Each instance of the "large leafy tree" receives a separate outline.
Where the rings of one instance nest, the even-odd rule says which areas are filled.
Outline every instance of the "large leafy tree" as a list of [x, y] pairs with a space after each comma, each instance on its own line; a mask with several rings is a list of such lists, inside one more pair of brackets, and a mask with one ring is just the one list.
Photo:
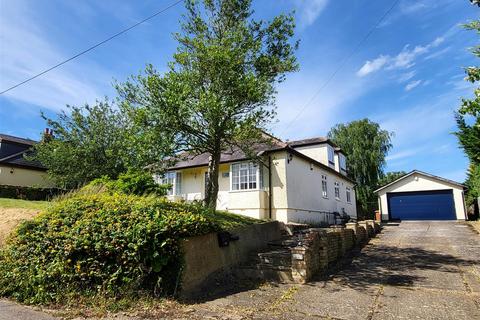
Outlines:
[[158, 129], [157, 134], [172, 137], [176, 152], [184, 151], [191, 155], [206, 153], [210, 155], [205, 202], [210, 207], [215, 209], [218, 191], [218, 171], [221, 153], [238, 147], [247, 152], [251, 151], [249, 147], [262, 136], [261, 130], [265, 128], [275, 115], [275, 104], [276, 84], [284, 80], [286, 73], [297, 70], [297, 63], [294, 54], [297, 44], [290, 41], [294, 34], [294, 23], [292, 15], [279, 15], [269, 22], [255, 20], [252, 16], [251, 0], [186, 0], [187, 12], [182, 21], [182, 31], [174, 35], [179, 45], [168, 70], [162, 74], [155, 70], [153, 66], [148, 66], [144, 72], [117, 87], [127, 106], [141, 110], [145, 122]]
[[115, 110], [110, 106], [110, 101], [101, 101], [91, 106], [87, 104], [83, 107], [68, 106], [68, 110], [60, 112], [55, 119], [48, 118], [42, 114], [48, 125], [53, 131], [53, 135], [45, 134], [40, 143], [35, 146], [34, 158], [47, 167], [49, 176], [59, 187], [74, 188], [104, 175], [114, 178], [126, 168], [121, 155], [124, 141], [124, 130], [126, 123], [126, 119], [122, 113]]
[[348, 176], [358, 183], [356, 187], [357, 200], [360, 206], [363, 215], [368, 216], [372, 215], [377, 202], [375, 194], [373, 192], [379, 184], [379, 180], [384, 174], [384, 169], [386, 162], [385, 158], [392, 146], [391, 141], [392, 133], [381, 129], [378, 124], [367, 119], [363, 119], [344, 124], [338, 124], [329, 131], [328, 137], [344, 151], [347, 156], [347, 164]]
[[[458, 130], [455, 134], [458, 138], [460, 145], [464, 150], [470, 161], [470, 165], [467, 178], [466, 184], [468, 188], [467, 202], [471, 203], [480, 196], [480, 87], [477, 87], [474, 91], [473, 99], [463, 99], [460, 108], [455, 114]], [[472, 83], [478, 83], [480, 80], [480, 67], [476, 66], [465, 67], [466, 76], [466, 80]], [[466, 29], [475, 31], [480, 35], [480, 20], [475, 20], [465, 25]], [[471, 50], [475, 56], [480, 57], [480, 46], [476, 46]], [[475, 5], [480, 6], [480, 1], [470, 1]]]
[[[141, 122], [142, 115], [133, 110], [119, 109], [112, 101], [106, 100], [82, 107], [68, 106], [67, 110], [60, 112], [55, 119], [49, 118], [42, 114], [49, 127], [53, 130], [53, 134], [45, 134], [39, 144], [35, 145], [32, 158], [39, 161], [48, 168], [49, 177], [60, 187], [67, 188], [74, 188], [82, 185], [96, 178], [106, 176], [114, 179], [128, 169], [141, 170], [154, 159], [161, 159], [169, 150], [168, 145], [157, 139], [153, 140], [151, 132], [143, 133]], [[156, 148], [150, 148], [153, 143]]]

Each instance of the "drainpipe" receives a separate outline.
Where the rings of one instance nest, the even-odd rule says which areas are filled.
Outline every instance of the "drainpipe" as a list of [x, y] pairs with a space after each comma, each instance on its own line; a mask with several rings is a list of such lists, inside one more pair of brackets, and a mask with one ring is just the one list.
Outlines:
[[272, 219], [272, 195], [273, 191], [272, 184], [272, 177], [271, 168], [272, 162], [271, 157], [269, 154], [268, 161], [268, 173], [269, 191], [269, 200], [268, 198], [269, 206], [269, 219]]

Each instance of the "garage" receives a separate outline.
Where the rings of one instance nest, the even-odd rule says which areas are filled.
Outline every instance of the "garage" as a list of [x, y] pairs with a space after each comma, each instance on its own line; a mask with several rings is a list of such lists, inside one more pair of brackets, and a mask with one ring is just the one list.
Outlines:
[[442, 190], [438, 191], [403, 192], [392, 193], [388, 193], [387, 197], [390, 215], [390, 220], [456, 220], [455, 208], [452, 190]]
[[457, 182], [440, 177], [420, 171], [415, 170], [400, 178], [376, 190], [378, 197], [379, 206], [382, 221], [395, 220], [393, 221], [424, 220], [465, 220], [464, 186]]

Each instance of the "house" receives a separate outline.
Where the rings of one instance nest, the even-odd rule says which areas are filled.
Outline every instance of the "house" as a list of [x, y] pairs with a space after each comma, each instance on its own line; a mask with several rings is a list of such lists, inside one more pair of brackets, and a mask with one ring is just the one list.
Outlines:
[[[346, 156], [330, 139], [322, 137], [286, 142], [270, 136], [270, 143], [258, 143], [253, 146], [259, 161], [254, 161], [238, 148], [222, 154], [219, 172], [219, 187], [217, 209], [260, 219], [273, 219], [285, 222], [309, 223], [334, 222], [335, 213], [347, 214], [356, 219], [356, 208], [355, 183], [347, 177]], [[172, 185], [168, 197], [173, 200], [182, 199], [188, 201], [204, 199], [207, 177], [208, 153], [195, 156], [187, 156], [179, 161], [162, 176], [155, 177], [158, 182]]]
[[464, 196], [464, 186], [459, 183], [427, 173], [418, 170], [414, 170], [409, 173], [390, 183], [376, 190], [378, 197], [380, 212], [382, 221], [393, 220], [466, 220], [466, 214]]
[[36, 141], [31, 140], [4, 134], [0, 134], [0, 185], [4, 185], [20, 187], [52, 187], [53, 185], [47, 178], [46, 169], [41, 163], [25, 159], [24, 155], [28, 154]]

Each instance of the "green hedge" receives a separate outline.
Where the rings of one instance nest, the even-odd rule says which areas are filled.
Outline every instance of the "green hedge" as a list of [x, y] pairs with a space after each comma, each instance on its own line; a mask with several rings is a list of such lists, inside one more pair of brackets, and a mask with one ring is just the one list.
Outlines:
[[[20, 225], [0, 251], [0, 296], [10, 297], [26, 303], [42, 304], [47, 303], [63, 303], [81, 296], [85, 297], [102, 296], [118, 298], [139, 292], [146, 292], [151, 295], [172, 294], [177, 286], [182, 263], [178, 245], [181, 239], [220, 230], [222, 226], [217, 222], [216, 215], [221, 216], [224, 224], [231, 222], [228, 214], [207, 212], [202, 206], [174, 203], [158, 198], [119, 194], [99, 194], [95, 195], [81, 195], [64, 200], [54, 205], [46, 212]], [[254, 222], [254, 219], [234, 218], [234, 225]]]
[[16, 186], [4, 185], [0, 185], [0, 198], [7, 198], [18, 199], [39, 201], [42, 200], [49, 200], [53, 197], [65, 191], [55, 188], [44, 188], [28, 187]]

